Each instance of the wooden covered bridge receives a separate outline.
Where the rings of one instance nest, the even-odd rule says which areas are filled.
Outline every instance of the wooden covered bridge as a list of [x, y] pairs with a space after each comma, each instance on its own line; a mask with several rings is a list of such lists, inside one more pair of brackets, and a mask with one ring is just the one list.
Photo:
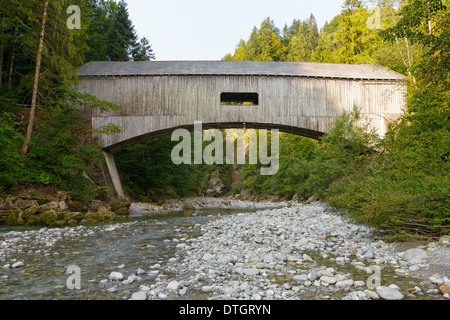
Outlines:
[[121, 111], [105, 112], [96, 109], [89, 114], [93, 129], [100, 129], [109, 124], [120, 126], [125, 132], [114, 135], [99, 135], [100, 142], [104, 149], [114, 188], [119, 196], [123, 196], [123, 189], [115, 165], [112, 153], [130, 145], [156, 137], [170, 134], [177, 128], [193, 129], [195, 121], [202, 121], [203, 129], [220, 128], [242, 128], [244, 124], [246, 128], [275, 129], [316, 139], [331, 129], [334, 121], [344, 113], [358, 109], [362, 116], [370, 119], [372, 126], [382, 137], [386, 131], [387, 124], [401, 115], [405, 105], [406, 77], [381, 66], [290, 62], [210, 61], [162, 61], [158, 62], [91, 62], [78, 69], [79, 82], [77, 90], [123, 106]]

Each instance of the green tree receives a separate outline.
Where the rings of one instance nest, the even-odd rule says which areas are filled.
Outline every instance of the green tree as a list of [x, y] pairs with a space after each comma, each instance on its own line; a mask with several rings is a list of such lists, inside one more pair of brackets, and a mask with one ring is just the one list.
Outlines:
[[413, 128], [419, 132], [433, 131], [443, 129], [449, 130], [450, 110], [450, 71], [450, 43], [449, 39], [450, 19], [447, 8], [442, 1], [423, 1], [415, 0], [410, 2], [399, 11], [400, 18], [394, 26], [381, 32], [386, 40], [393, 42], [400, 38], [406, 38], [412, 44], [417, 44], [422, 47], [422, 60], [410, 70], [417, 80], [414, 93], [409, 102], [407, 117]]
[[17, 127], [19, 124], [15, 119], [14, 115], [3, 111], [0, 115], [0, 149], [2, 150], [0, 160], [0, 192], [7, 188], [12, 186], [18, 182], [22, 177], [22, 172], [25, 167], [25, 163], [24, 158], [20, 156], [19, 150], [23, 143], [24, 137], [17, 131]]
[[153, 60], [156, 58], [152, 48], [148, 40], [144, 37], [145, 38], [141, 38], [139, 43], [132, 51], [132, 60], [135, 61], [148, 61]]
[[108, 60], [115, 61], [129, 61], [131, 57], [131, 50], [136, 46], [137, 36], [129, 16], [126, 2], [122, 0], [116, 4], [114, 1], [108, 1], [108, 8], [113, 14], [111, 23], [106, 31], [107, 35], [107, 44]]
[[86, 52], [86, 62], [93, 61], [146, 61], [155, 59], [155, 55], [147, 38], [139, 39], [128, 12], [127, 3], [122, 0], [118, 2], [111, 0], [86, 0], [85, 6], [88, 17], [88, 22], [87, 33], [89, 37], [87, 41], [88, 48]]
[[376, 31], [368, 28], [367, 23], [369, 16], [367, 9], [363, 6], [362, 1], [354, 0], [346, 0], [343, 6], [339, 26], [334, 37], [334, 42], [337, 44], [334, 52], [335, 61], [341, 63], [375, 63], [374, 59], [372, 58], [371, 49], [374, 48], [372, 41], [376, 41], [377, 36]]
[[93, 164], [102, 161], [103, 157], [101, 150], [94, 144], [89, 143], [89, 133], [86, 127], [86, 123], [82, 121], [79, 112], [70, 106], [66, 105], [61, 105], [53, 108], [51, 113], [48, 114], [40, 125], [36, 127], [36, 131], [34, 139], [30, 143], [30, 150], [28, 156], [29, 160], [28, 178], [37, 182], [42, 182], [44, 176], [46, 180], [45, 183], [52, 183], [60, 186], [74, 197], [83, 200], [93, 198], [95, 194], [95, 189], [88, 176], [92, 174]]
[[287, 61], [303, 61], [307, 62], [311, 61], [312, 56], [315, 51], [318, 44], [319, 37], [319, 33], [316, 21], [312, 13], [308, 20], [301, 22], [294, 20], [291, 30], [292, 34], [289, 39], [288, 44], [288, 48]]

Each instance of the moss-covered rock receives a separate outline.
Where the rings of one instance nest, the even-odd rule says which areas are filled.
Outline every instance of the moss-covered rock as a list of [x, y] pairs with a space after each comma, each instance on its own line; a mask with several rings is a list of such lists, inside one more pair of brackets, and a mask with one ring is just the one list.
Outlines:
[[127, 198], [122, 197], [118, 199], [111, 202], [110, 206], [113, 213], [117, 215], [128, 215], [129, 213], [129, 208], [131, 204], [131, 200]]
[[5, 224], [9, 226], [20, 226], [25, 225], [25, 221], [26, 222], [22, 217], [22, 212], [21, 210], [17, 210], [11, 213], [10, 213], [6, 220]]
[[27, 220], [25, 224], [25, 225], [30, 226], [40, 225], [41, 224], [40, 217], [39, 215], [32, 215], [34, 216], [30, 216]]
[[125, 216], [129, 215], [129, 211], [128, 208], [124, 207], [120, 208], [114, 211], [114, 214], [121, 216]]
[[68, 219], [70, 220], [66, 220], [66, 225], [69, 226], [75, 226], [79, 224], [79, 221], [78, 221], [74, 219]]
[[49, 211], [57, 211], [59, 208], [59, 203], [57, 202], [48, 202], [40, 206], [40, 213], [43, 214]]
[[33, 216], [39, 213], [40, 211], [40, 207], [38, 206], [33, 206], [27, 209], [22, 211], [22, 219], [27, 220], [32, 216]]
[[55, 220], [57, 221], [53, 222], [52, 226], [55, 227], [64, 227], [68, 225], [68, 222], [65, 220]]
[[81, 201], [74, 201], [70, 200], [68, 203], [69, 210], [77, 212], [84, 212], [84, 213], [88, 211], [88, 207], [86, 203]]
[[40, 221], [44, 224], [48, 226], [54, 226], [55, 223], [58, 219], [58, 213], [54, 210], [49, 210], [40, 215]]
[[84, 220], [88, 221], [88, 222], [107, 221], [111, 221], [113, 220], [115, 216], [113, 212], [109, 211], [94, 212], [88, 211], [84, 216]]
[[187, 211], [191, 210], [195, 210], [196, 209], [192, 203], [188, 201], [187, 201], [185, 202], [184, 203], [182, 209], [186, 211], [187, 209]]
[[[78, 223], [82, 221], [84, 217], [84, 214], [80, 212], [66, 212], [63, 217], [66, 222], [67, 220], [68, 223], [73, 225], [75, 223], [73, 222]], [[70, 221], [70, 223], [68, 222]]]

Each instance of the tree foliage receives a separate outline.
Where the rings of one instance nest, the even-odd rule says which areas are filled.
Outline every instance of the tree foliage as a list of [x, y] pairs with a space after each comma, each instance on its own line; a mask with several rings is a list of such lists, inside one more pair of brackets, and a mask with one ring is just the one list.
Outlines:
[[[95, 194], [95, 185], [90, 177], [97, 162], [102, 161], [101, 150], [90, 137], [92, 133], [73, 106], [81, 105], [85, 108], [99, 108], [103, 110], [116, 110], [118, 106], [89, 95], [72, 92], [71, 87], [76, 78], [75, 70], [84, 63], [93, 60], [137, 60], [148, 61], [155, 58], [151, 45], [146, 38], [139, 39], [128, 14], [126, 1], [94, 0], [66, 0], [48, 1], [48, 8], [45, 20], [45, 30], [42, 28], [44, 1], [36, 0], [0, 0], [0, 148], [0, 191], [11, 191], [23, 184], [53, 184], [69, 192], [71, 196], [82, 199], [92, 198]], [[36, 119], [27, 155], [21, 158], [19, 144], [25, 140], [23, 119], [30, 113], [28, 108], [32, 100], [33, 87], [37, 87], [36, 98]], [[81, 8], [81, 28], [70, 29], [67, 25], [68, 14], [67, 9], [71, 4]], [[118, 133], [120, 128], [108, 125], [101, 129], [102, 133]], [[37, 60], [40, 60], [40, 65], [37, 86], [35, 80]], [[43, 39], [39, 57], [38, 56], [39, 38]]]
[[[393, 124], [384, 138], [380, 139], [361, 128], [357, 114], [343, 116], [335, 125], [334, 129], [317, 144], [308, 139], [286, 135], [281, 135], [280, 168], [279, 173], [271, 178], [257, 175], [258, 169], [253, 166], [244, 166], [243, 170], [247, 177], [245, 187], [261, 193], [273, 193], [285, 196], [296, 195], [306, 198], [315, 194], [332, 204], [348, 211], [357, 220], [390, 230], [397, 237], [408, 236], [431, 237], [450, 232], [450, 175], [449, 158], [450, 152], [449, 33], [448, 1], [430, 0], [382, 0], [374, 1], [381, 15], [378, 28], [369, 27], [368, 21], [375, 13], [368, 8], [368, 1], [345, 0], [341, 13], [323, 27], [317, 37], [308, 33], [307, 22], [294, 21], [291, 26], [285, 26], [279, 39], [285, 46], [285, 52], [277, 56], [278, 61], [310, 61], [315, 62], [380, 64], [407, 75], [411, 81], [408, 92], [407, 109], [403, 117]], [[234, 55], [226, 55], [225, 60], [256, 60], [257, 55], [246, 54], [251, 48], [259, 48], [258, 36], [260, 29], [254, 28], [248, 41], [241, 41]], [[308, 45], [307, 40], [311, 40], [313, 51]]]

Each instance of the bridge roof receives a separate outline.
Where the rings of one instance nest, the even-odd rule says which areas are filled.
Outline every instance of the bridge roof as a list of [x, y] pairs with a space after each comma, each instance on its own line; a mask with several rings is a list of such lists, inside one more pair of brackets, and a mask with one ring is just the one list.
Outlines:
[[163, 76], [167, 75], [178, 76], [196, 75], [201, 76], [277, 76], [298, 77], [327, 78], [373, 80], [407, 80], [407, 77], [402, 75], [382, 66], [372, 65], [335, 64], [327, 63], [293, 62], [243, 61], [154, 61], [150, 62], [90, 62], [80, 67], [78, 71], [78, 77], [121, 76]]

